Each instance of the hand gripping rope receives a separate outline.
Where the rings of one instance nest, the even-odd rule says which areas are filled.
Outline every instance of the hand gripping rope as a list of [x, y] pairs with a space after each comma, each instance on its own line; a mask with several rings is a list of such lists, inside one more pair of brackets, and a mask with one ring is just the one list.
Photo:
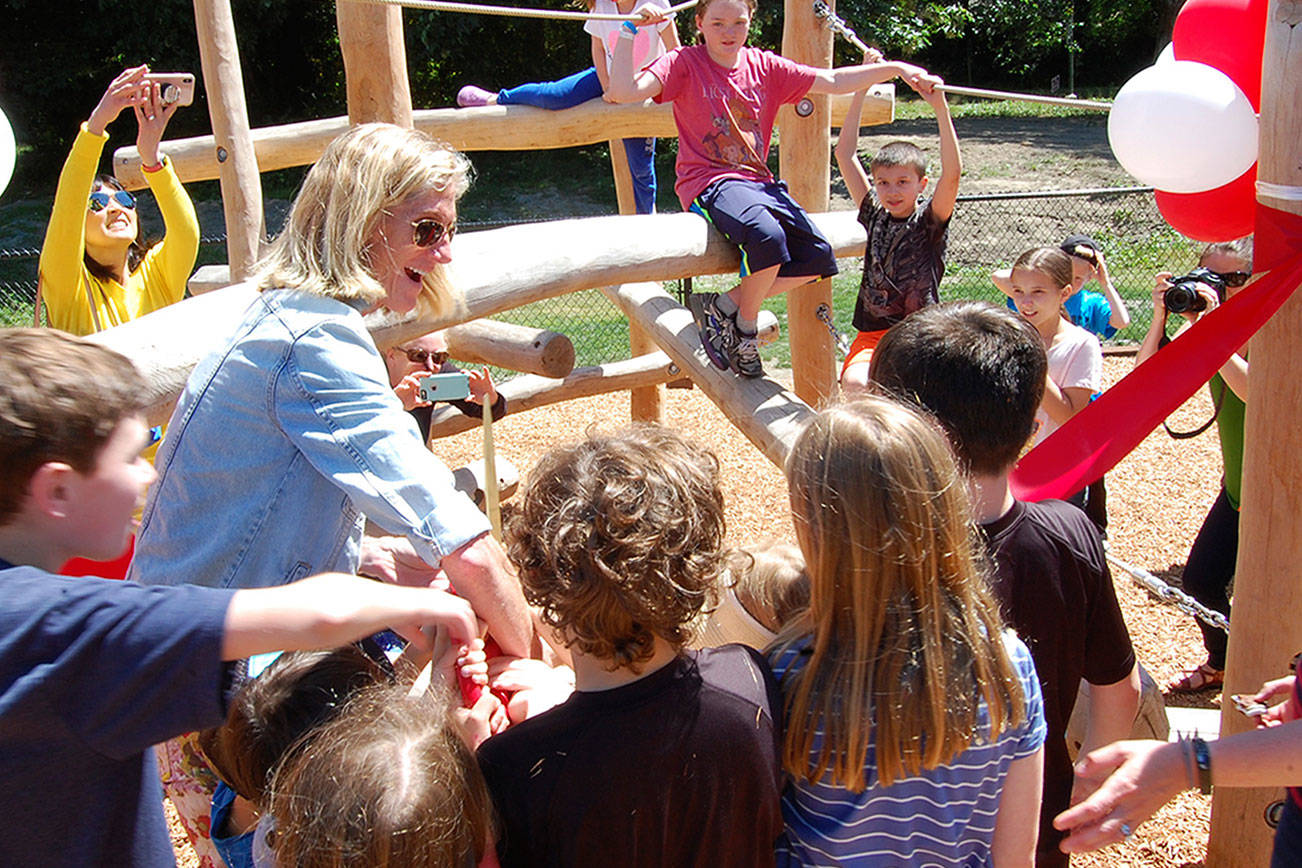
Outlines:
[[[387, 5], [434, 11], [472, 13], [513, 17], [567, 20], [596, 20], [637, 22], [641, 19], [641, 15], [605, 14], [532, 8], [526, 8], [457, 2], [445, 0], [349, 0], [374, 5]], [[695, 6], [699, 0], [688, 0], [664, 10], [666, 15]]]
[[[941, 85], [937, 88], [943, 92], [958, 95], [992, 99], [1025, 101], [1084, 109], [1109, 111], [1112, 103], [1063, 97], [1057, 97], [946, 85]], [[814, 0], [813, 9], [816, 16], [823, 20], [828, 28], [845, 39], [860, 50], [866, 52], [870, 47], [860, 39], [853, 29], [821, 0]]]

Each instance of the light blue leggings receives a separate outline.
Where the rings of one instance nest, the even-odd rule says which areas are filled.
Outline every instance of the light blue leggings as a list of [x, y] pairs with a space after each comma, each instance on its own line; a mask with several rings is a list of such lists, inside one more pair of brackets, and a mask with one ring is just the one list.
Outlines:
[[[498, 92], [498, 105], [528, 105], [550, 110], [559, 110], [572, 107], [603, 95], [595, 66], [555, 81], [524, 84]], [[637, 214], [654, 213], [657, 186], [654, 163], [656, 138], [624, 138], [623, 143], [632, 180]]]

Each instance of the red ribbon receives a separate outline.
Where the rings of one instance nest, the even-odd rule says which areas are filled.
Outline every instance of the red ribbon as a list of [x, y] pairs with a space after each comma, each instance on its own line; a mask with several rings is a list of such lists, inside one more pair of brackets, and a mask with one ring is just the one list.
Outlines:
[[1066, 497], [1098, 479], [1132, 451], [1151, 431], [1202, 386], [1267, 321], [1302, 283], [1302, 217], [1258, 204], [1254, 245], [1254, 266], [1257, 273], [1268, 272], [1194, 324], [1180, 340], [1174, 341], [1118, 382], [1022, 458], [1010, 477], [1013, 493], [1019, 499], [1029, 501]]

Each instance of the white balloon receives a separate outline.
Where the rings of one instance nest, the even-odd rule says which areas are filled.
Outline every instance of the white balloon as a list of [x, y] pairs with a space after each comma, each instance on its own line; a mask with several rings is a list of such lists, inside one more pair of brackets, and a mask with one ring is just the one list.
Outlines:
[[1215, 189], [1239, 177], [1256, 162], [1258, 149], [1258, 119], [1245, 95], [1229, 77], [1213, 67], [1196, 62], [1175, 60], [1142, 70], [1122, 87], [1112, 105], [1108, 121], [1108, 137], [1114, 154], [1123, 168], [1137, 179], [1160, 190], [1175, 193], [1192, 193]]
[[1172, 62], [1176, 59], [1174, 53], [1174, 47], [1173, 42], [1167, 44], [1159, 54], [1156, 59], [1154, 65], [1163, 65]]
[[0, 109], [0, 195], [4, 192], [12, 176], [16, 158], [16, 147], [15, 140], [11, 126], [2, 109]]

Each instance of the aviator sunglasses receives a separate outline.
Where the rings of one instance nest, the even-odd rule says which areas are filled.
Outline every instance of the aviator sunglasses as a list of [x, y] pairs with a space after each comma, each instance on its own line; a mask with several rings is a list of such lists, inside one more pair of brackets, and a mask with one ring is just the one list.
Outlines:
[[126, 191], [119, 190], [111, 193], [104, 191], [97, 191], [90, 194], [88, 204], [89, 210], [93, 212], [100, 212], [109, 205], [111, 201], [116, 200], [117, 204], [126, 209], [134, 210], [136, 206], [136, 199], [132, 194]]
[[431, 351], [421, 348], [401, 349], [411, 363], [424, 365], [428, 360], [436, 366], [441, 366], [449, 360], [449, 353], [446, 351]]
[[412, 222], [413, 232], [413, 242], [416, 247], [425, 248], [435, 246], [445, 239], [450, 242], [455, 234], [457, 229], [456, 222], [446, 225], [430, 218], [426, 218]]

